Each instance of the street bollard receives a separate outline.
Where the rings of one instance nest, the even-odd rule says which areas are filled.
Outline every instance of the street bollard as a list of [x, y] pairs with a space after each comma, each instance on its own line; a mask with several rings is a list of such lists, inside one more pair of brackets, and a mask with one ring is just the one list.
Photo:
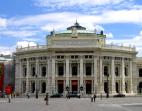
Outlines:
[[46, 100], [45, 98], [46, 102], [46, 105], [48, 105], [48, 93], [46, 93]]

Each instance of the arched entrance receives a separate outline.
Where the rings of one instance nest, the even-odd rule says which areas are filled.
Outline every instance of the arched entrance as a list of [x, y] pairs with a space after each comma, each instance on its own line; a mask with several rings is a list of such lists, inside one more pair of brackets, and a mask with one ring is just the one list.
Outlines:
[[119, 85], [117, 81], [116, 83], [116, 87], [115, 85], [116, 89], [116, 93], [119, 93]]
[[46, 91], [46, 83], [44, 81], [42, 84], [42, 88], [41, 93], [45, 93]]
[[104, 92], [107, 93], [108, 93], [108, 82], [104, 82]]
[[62, 94], [64, 89], [64, 81], [62, 80], [58, 80], [58, 93]]
[[141, 93], [142, 93], [142, 82], [140, 82], [138, 88], [138, 92]]
[[78, 91], [78, 81], [76, 80], [72, 80], [72, 92], [77, 91]]
[[35, 82], [32, 82], [31, 85], [31, 93], [34, 93], [35, 91]]
[[125, 90], [127, 94], [128, 92], [128, 83], [125, 83]]
[[86, 94], [91, 94], [92, 85], [92, 81], [90, 80], [86, 80]]

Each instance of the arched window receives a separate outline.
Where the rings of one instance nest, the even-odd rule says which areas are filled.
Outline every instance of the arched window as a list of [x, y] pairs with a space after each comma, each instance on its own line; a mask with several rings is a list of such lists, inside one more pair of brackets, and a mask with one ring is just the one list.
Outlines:
[[32, 67], [32, 76], [35, 76], [35, 67]]
[[118, 69], [119, 71], [118, 67], [115, 67], [115, 75], [118, 76], [119, 76], [119, 72]]
[[58, 74], [59, 76], [63, 76], [64, 74], [64, 64], [62, 63], [58, 63]]
[[108, 66], [104, 66], [104, 74], [105, 76], [109, 76], [108, 70]]
[[92, 71], [90, 70], [92, 70], [91, 65], [91, 63], [86, 63], [86, 75], [91, 75]]
[[46, 76], [46, 67], [44, 65], [42, 68], [42, 75], [43, 77]]
[[140, 68], [139, 71], [139, 77], [142, 77], [142, 68]]
[[27, 73], [27, 68], [25, 67], [23, 67], [23, 77], [26, 77]]
[[76, 70], [78, 70], [77, 65], [77, 63], [73, 63], [72, 66], [72, 74], [73, 76], [77, 76], [78, 71]]
[[129, 68], [125, 67], [125, 76], [128, 76], [128, 69]]

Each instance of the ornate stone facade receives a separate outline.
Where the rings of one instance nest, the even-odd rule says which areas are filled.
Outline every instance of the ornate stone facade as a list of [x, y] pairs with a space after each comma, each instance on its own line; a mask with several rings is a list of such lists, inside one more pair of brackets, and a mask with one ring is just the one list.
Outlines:
[[24, 94], [29, 93], [34, 94], [37, 90], [42, 96], [47, 92], [50, 94], [56, 93], [60, 93], [64, 94], [68, 91], [75, 91], [79, 92], [83, 95], [87, 95], [92, 93], [103, 94], [110, 93], [108, 94], [113, 95], [117, 93], [121, 93], [129, 95], [137, 94], [137, 93], [142, 91], [140, 90], [142, 86], [138, 86], [142, 80], [139, 76], [139, 72], [141, 72], [137, 69], [142, 67], [137, 60], [136, 55], [137, 53], [135, 47], [131, 47], [117, 46], [113, 44], [109, 45], [105, 43], [106, 36], [101, 31], [101, 34], [97, 34], [93, 32], [86, 30], [86, 28], [82, 27], [77, 23], [73, 24], [75, 25], [66, 29], [68, 30], [63, 32], [57, 33], [53, 32], [47, 36], [47, 46], [40, 46], [38, 45], [34, 47], [21, 48], [17, 48], [16, 53], [16, 83], [15, 90], [17, 93]]

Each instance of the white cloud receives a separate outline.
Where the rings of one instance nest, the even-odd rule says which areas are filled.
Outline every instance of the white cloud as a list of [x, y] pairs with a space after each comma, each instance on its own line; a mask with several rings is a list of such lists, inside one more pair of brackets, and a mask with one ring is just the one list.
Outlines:
[[134, 47], [135, 45], [137, 52], [138, 50], [138, 55], [136, 56], [142, 57], [142, 31], [140, 31], [140, 32], [137, 36], [132, 38], [133, 39], [120, 39], [122, 40], [118, 39], [107, 39], [107, 43], [110, 43], [108, 44], [112, 43], [116, 45], [122, 45], [123, 44], [125, 46], [129, 46]]
[[0, 18], [0, 27], [6, 27], [7, 23], [7, 20], [2, 18]]
[[3, 30], [5, 31], [0, 31], [0, 35], [8, 36], [13, 37], [21, 37], [34, 36], [36, 35], [36, 31], [16, 31], [12, 30], [14, 31], [7, 30]]
[[30, 46], [37, 46], [37, 43], [30, 41], [19, 41], [20, 42], [17, 42], [16, 46], [19, 48], [23, 47], [22, 48]]
[[88, 14], [84, 14], [72, 12], [53, 13], [49, 13], [37, 15], [30, 16], [19, 18], [13, 18], [8, 21], [8, 25], [10, 26], [21, 27], [26, 25], [30, 26], [41, 27], [42, 30], [63, 29], [64, 29], [68, 26], [74, 24], [76, 17], [78, 21], [81, 25], [83, 25], [88, 28], [91, 29], [93, 28], [94, 29], [95, 24], [101, 24], [118, 23], [127, 23], [142, 24], [142, 10], [134, 9], [131, 10], [116, 10], [118, 11], [108, 10], [104, 11], [102, 14], [98, 15]]
[[100, 5], [115, 4], [121, 3], [122, 1], [126, 1], [124, 0], [36, 0], [36, 5], [42, 7], [47, 7], [56, 8], [69, 7], [78, 5], [79, 6], [86, 5], [84, 6], [88, 5], [93, 6], [99, 5], [100, 7]]
[[105, 34], [107, 38], [113, 38], [113, 34], [111, 33], [107, 33]]
[[15, 46], [10, 47], [0, 46], [0, 54], [7, 55], [12, 55], [12, 54], [15, 50]]

